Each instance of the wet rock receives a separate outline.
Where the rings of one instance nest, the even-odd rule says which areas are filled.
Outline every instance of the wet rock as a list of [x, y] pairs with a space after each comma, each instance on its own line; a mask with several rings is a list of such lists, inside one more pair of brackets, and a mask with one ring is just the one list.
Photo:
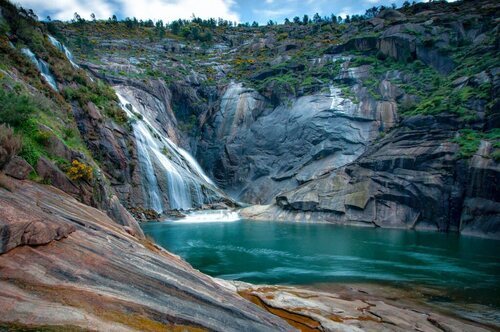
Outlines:
[[132, 207], [128, 209], [130, 213], [134, 216], [134, 218], [142, 222], [151, 221], [159, 221], [161, 217], [159, 213], [158, 213], [154, 210], [141, 207], [139, 206], [135, 206], [137, 207]]
[[166, 218], [171, 219], [178, 219], [185, 218], [186, 216], [185, 214], [178, 210], [167, 210], [163, 212], [163, 214]]
[[33, 167], [22, 158], [18, 156], [14, 156], [7, 164], [4, 168], [3, 171], [5, 174], [20, 180], [23, 180], [27, 178], [31, 172], [35, 172], [34, 171]]

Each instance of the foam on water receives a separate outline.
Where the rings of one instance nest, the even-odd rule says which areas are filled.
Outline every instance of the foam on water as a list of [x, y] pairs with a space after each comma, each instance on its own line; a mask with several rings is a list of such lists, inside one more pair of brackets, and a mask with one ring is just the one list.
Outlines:
[[203, 211], [198, 211], [189, 213], [185, 218], [179, 219], [172, 222], [178, 223], [199, 223], [222, 222], [232, 222], [240, 220], [240, 216], [237, 212], [228, 210], [207, 210]]

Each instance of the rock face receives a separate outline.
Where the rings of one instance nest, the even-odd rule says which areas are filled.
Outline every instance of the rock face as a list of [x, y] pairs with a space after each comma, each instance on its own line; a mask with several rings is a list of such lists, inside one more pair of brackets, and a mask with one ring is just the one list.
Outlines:
[[[247, 26], [214, 31], [211, 46], [165, 38], [138, 41], [131, 30], [130, 38], [115, 39], [68, 24], [60, 24], [60, 32], [75, 43], [74, 36], [81, 34], [93, 41], [100, 62], [92, 63], [85, 54], [83, 67], [95, 76], [105, 80], [131, 99], [133, 105], [156, 129], [193, 154], [214, 182], [234, 199], [253, 204], [267, 204], [242, 211], [256, 218], [326, 221], [364, 226], [459, 231], [470, 234], [498, 235], [498, 191], [492, 186], [498, 184], [497, 138], [481, 137], [494, 145], [471, 159], [458, 158], [462, 151], [453, 141], [466, 128], [483, 136], [498, 128], [500, 78], [497, 60], [498, 3], [490, 0], [477, 1], [420, 3], [398, 9], [370, 10], [366, 17], [342, 24], [288, 24], [256, 29]], [[140, 171], [145, 163], [138, 162], [137, 140], [126, 125], [119, 126], [107, 120], [91, 102], [86, 108], [75, 107], [74, 112], [81, 132], [92, 152], [102, 158], [102, 167], [118, 197], [128, 208], [149, 209], [157, 192], [146, 193], [141, 183], [157, 182], [158, 192], [164, 193], [172, 182], [165, 179], [151, 181], [143, 175], [157, 173], [162, 168], [153, 163], [151, 172]], [[128, 50], [149, 55], [145, 57], [130, 57]]]
[[12, 180], [12, 193], [0, 187], [0, 222], [2, 242], [0, 260], [0, 305], [2, 312], [0, 323], [3, 328], [24, 326], [34, 328], [41, 324], [62, 329], [75, 328], [106, 331], [153, 331], [174, 329], [228, 331], [291, 331], [291, 326], [220, 286], [208, 277], [191, 268], [187, 263], [146, 241], [138, 240], [100, 211], [80, 203], [66, 194], [50, 186]]
[[374, 143], [359, 159], [320, 178], [308, 182], [292, 190], [276, 196], [276, 205], [257, 208], [249, 208], [241, 212], [244, 216], [260, 219], [314, 220], [364, 226], [417, 229], [430, 229], [442, 231], [456, 231], [461, 230], [466, 233], [481, 233], [491, 237], [499, 237], [500, 227], [498, 210], [500, 206], [498, 186], [500, 174], [500, 169], [488, 154], [488, 143], [484, 144], [468, 165], [466, 161], [456, 162], [455, 157], [458, 146], [450, 142], [455, 134], [459, 124], [453, 116], [416, 116], [404, 120], [399, 128], [392, 131], [384, 138]]
[[[220, 111], [215, 114], [212, 122], [206, 125], [203, 139], [198, 150], [199, 158], [221, 187], [243, 201], [257, 203], [269, 203], [278, 193], [319, 177], [332, 170], [350, 163], [363, 153], [368, 143], [378, 136], [380, 131], [391, 128], [397, 120], [396, 108], [388, 101], [377, 102], [370, 97], [364, 89], [354, 90], [360, 101], [356, 103], [344, 96], [339, 88], [333, 86], [323, 93], [291, 99], [289, 103], [274, 108], [258, 93], [239, 84], [234, 83], [229, 85], [221, 99]], [[361, 71], [351, 71], [351, 79], [358, 80]]]

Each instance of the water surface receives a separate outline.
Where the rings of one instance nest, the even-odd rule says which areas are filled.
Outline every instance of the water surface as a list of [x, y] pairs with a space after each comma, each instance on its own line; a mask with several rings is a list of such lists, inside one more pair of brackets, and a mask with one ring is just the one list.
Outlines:
[[215, 223], [193, 223], [171, 222], [149, 223], [143, 226], [144, 232], [165, 248], [179, 255], [199, 270], [214, 277], [264, 284], [307, 284], [339, 282], [385, 283], [407, 287], [414, 285], [429, 285], [445, 289], [448, 295], [466, 302], [477, 303], [495, 308], [500, 308], [500, 263], [498, 252], [500, 241], [440, 233], [399, 230], [358, 228], [324, 224], [242, 221]]

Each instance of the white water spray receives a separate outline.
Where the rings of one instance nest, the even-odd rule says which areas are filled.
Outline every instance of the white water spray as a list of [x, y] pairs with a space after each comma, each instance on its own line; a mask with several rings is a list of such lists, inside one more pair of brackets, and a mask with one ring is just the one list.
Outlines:
[[50, 71], [49, 65], [44, 61], [36, 57], [35, 55], [30, 49], [26, 48], [22, 48], [21, 51], [23, 54], [29, 58], [31, 62], [35, 64], [41, 75], [54, 90], [58, 91], [57, 85], [55, 80], [51, 72]]
[[121, 94], [117, 92], [122, 108], [132, 120], [132, 124], [138, 147], [138, 155], [147, 186], [143, 186], [145, 190], [145, 197], [149, 207], [159, 212], [162, 212], [160, 181], [166, 182], [168, 194], [169, 208], [174, 209], [186, 210], [201, 206], [205, 203], [210, 203], [210, 194], [204, 193], [204, 188], [210, 191], [216, 191], [217, 189], [192, 156], [186, 151], [180, 148], [169, 139], [160, 133], [149, 121], [146, 117], [141, 115], [129, 101]]
[[74, 58], [72, 54], [67, 48], [66, 46], [53, 37], [49, 35], [48, 37], [50, 42], [57, 48], [62, 52], [65, 54], [66, 58], [70, 61], [71, 65], [75, 68], [79, 68], [79, 66], [75, 63]]
[[181, 219], [173, 220], [173, 222], [178, 223], [199, 223], [222, 222], [232, 222], [237, 221], [241, 219], [237, 212], [228, 210], [206, 210], [204, 211], [198, 211], [190, 213], [186, 217]]

